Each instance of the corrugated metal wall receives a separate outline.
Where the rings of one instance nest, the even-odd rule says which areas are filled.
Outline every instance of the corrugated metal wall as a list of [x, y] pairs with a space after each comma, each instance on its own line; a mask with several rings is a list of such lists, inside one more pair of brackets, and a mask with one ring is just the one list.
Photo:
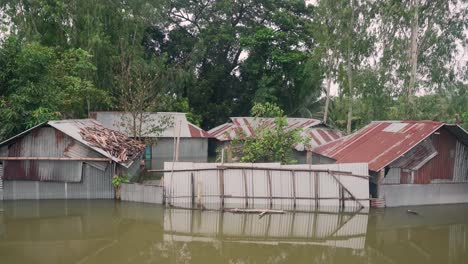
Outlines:
[[112, 174], [111, 166], [107, 167], [106, 171], [102, 171], [85, 163], [83, 163], [82, 175], [83, 173], [82, 181], [77, 183], [57, 182], [26, 181], [12, 180], [4, 181], [4, 200], [14, 200], [31, 199], [35, 200], [44, 199], [114, 199], [114, 191], [111, 182]]
[[[203, 170], [184, 171], [171, 173], [167, 171], [164, 176], [164, 185], [166, 189], [166, 200], [174, 205], [185, 207], [191, 207], [200, 189], [201, 197], [201, 202], [205, 207], [218, 210], [222, 203], [221, 195], [224, 195], [224, 206], [228, 208], [248, 207], [253, 208], [266, 208], [270, 207], [278, 209], [291, 210], [295, 208], [299, 210], [315, 210], [319, 207], [332, 211], [338, 211], [340, 207], [340, 197], [348, 198], [355, 197], [358, 201], [349, 199], [344, 202], [345, 208], [352, 211], [361, 206], [368, 207], [369, 189], [368, 178], [334, 174], [329, 172], [287, 171], [274, 169], [306, 170], [310, 169], [343, 171], [366, 176], [368, 172], [367, 164], [362, 163], [358, 164], [301, 165], [295, 165], [283, 166], [279, 164], [253, 164], [249, 163], [235, 164], [229, 163], [229, 168], [222, 170], [212, 170], [222, 164], [208, 163], [181, 163], [174, 164], [175, 170], [186, 169], [207, 169]], [[266, 169], [236, 169], [235, 166], [250, 167], [263, 167]], [[165, 170], [172, 170], [172, 162], [165, 162]], [[350, 196], [347, 191], [351, 192]]]
[[[58, 157], [62, 158], [69, 157], [73, 158], [102, 157], [101, 155], [92, 151], [87, 147], [61, 132], [51, 127], [42, 127], [34, 130], [6, 146], [4, 146], [0, 152], [9, 157]], [[11, 180], [57, 181], [62, 182], [80, 182], [82, 174], [82, 167], [80, 162], [70, 161], [44, 161], [30, 160], [14, 161], [4, 161], [4, 180]], [[88, 163], [104, 171], [109, 163], [101, 162], [98, 166], [95, 161]]]
[[[184, 162], [208, 162], [208, 138], [180, 138], [179, 155], [179, 161]], [[171, 161], [173, 160], [174, 140], [173, 138], [161, 138], [157, 140], [157, 145], [152, 147], [152, 158], [150, 164], [146, 164], [149, 169], [164, 169], [164, 162]]]
[[456, 182], [468, 182], [468, 146], [467, 146], [463, 144], [459, 141], [457, 141], [456, 150], [456, 154], [454, 168], [454, 172], [453, 181]]
[[432, 159], [417, 171], [414, 176], [414, 184], [425, 184], [433, 182], [452, 182], [453, 178], [456, 146], [457, 139], [450, 132], [443, 128], [432, 135], [431, 138], [433, 144], [438, 154]]
[[385, 184], [419, 184], [442, 183], [461, 183], [468, 182], [468, 147], [459, 141], [458, 141], [456, 137], [445, 128], [442, 128], [429, 137], [429, 142], [431, 142], [437, 152], [435, 156], [417, 170], [410, 170], [397, 167], [398, 160], [390, 165], [390, 169], [387, 173], [382, 183]]
[[318, 244], [329, 246], [362, 249], [365, 244], [368, 218], [368, 214], [342, 214], [320, 213], [295, 213], [268, 215], [259, 220], [257, 214], [235, 214], [211, 211], [200, 211], [172, 209], [166, 211], [164, 217], [164, 230], [166, 239], [183, 241], [186, 237], [190, 236], [191, 240], [197, 240], [211, 242], [210, 237], [221, 238], [228, 236], [230, 241], [240, 241], [247, 240], [251, 243], [277, 242], [294, 244], [299, 243]]

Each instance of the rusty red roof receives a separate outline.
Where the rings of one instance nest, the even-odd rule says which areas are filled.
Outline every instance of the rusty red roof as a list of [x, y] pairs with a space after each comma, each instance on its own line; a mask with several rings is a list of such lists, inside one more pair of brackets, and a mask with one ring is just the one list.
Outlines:
[[350, 135], [315, 148], [312, 152], [334, 159], [338, 163], [351, 163], [364, 162], [369, 164], [369, 170], [376, 171], [380, 170], [402, 156], [445, 124], [441, 122], [431, 121], [374, 121], [362, 129]]
[[[305, 146], [302, 144], [295, 145], [295, 149], [299, 151], [309, 150], [313, 148], [340, 138], [342, 136], [341, 132], [330, 128], [323, 124], [320, 120], [305, 118], [287, 118], [288, 125], [284, 129], [289, 130], [298, 128], [302, 129], [301, 137], [309, 139], [309, 145]], [[220, 125], [208, 131], [210, 135], [220, 141], [229, 141], [236, 137], [240, 132], [248, 136], [252, 136], [256, 128], [262, 126], [275, 127], [274, 118], [235, 117], [231, 117], [231, 122]]]

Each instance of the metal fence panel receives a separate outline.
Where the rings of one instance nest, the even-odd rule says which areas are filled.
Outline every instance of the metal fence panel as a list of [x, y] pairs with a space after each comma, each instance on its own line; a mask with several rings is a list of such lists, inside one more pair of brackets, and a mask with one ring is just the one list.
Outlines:
[[[319, 207], [328, 212], [337, 212], [339, 208], [347, 207], [352, 208], [369, 207], [369, 187], [367, 173], [367, 164], [291, 165], [283, 166], [279, 164], [227, 164], [211, 163], [165, 162], [165, 178], [164, 183], [167, 200], [171, 205], [189, 207], [201, 203], [205, 208], [217, 209], [221, 207], [232, 208], [268, 208], [290, 210], [295, 208], [305, 210], [313, 210]], [[357, 175], [352, 177], [349, 173]]]

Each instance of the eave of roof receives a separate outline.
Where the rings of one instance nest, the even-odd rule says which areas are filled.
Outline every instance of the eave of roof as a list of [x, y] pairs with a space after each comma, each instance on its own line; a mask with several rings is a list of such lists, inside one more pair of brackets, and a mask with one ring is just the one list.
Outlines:
[[[432, 121], [374, 121], [360, 130], [352, 134], [323, 145], [312, 150], [316, 153], [335, 160], [339, 163], [360, 162], [365, 162], [369, 163], [369, 169], [373, 171], [379, 171], [409, 151], [418, 144], [442, 127], [444, 123]], [[399, 125], [394, 125], [396, 129], [404, 124], [402, 129], [392, 133], [392, 128], [387, 128], [393, 124], [401, 124]]]

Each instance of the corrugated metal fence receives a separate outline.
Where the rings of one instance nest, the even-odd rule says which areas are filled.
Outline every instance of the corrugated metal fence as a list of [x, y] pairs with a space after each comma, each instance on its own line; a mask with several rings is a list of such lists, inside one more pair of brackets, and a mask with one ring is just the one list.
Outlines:
[[160, 186], [151, 185], [135, 184], [121, 184], [121, 201], [127, 201], [140, 202], [149, 203], [162, 204], [163, 200], [163, 188]]
[[173, 166], [171, 162], [165, 162], [164, 182], [166, 202], [173, 206], [189, 208], [195, 205], [210, 209], [231, 208], [270, 208], [288, 210], [314, 210], [327, 207], [334, 211], [338, 208], [352, 211], [358, 208], [369, 207], [369, 189], [367, 164], [294, 165], [266, 164], [254, 164], [248, 163], [236, 164], [190, 163], [178, 162]]

